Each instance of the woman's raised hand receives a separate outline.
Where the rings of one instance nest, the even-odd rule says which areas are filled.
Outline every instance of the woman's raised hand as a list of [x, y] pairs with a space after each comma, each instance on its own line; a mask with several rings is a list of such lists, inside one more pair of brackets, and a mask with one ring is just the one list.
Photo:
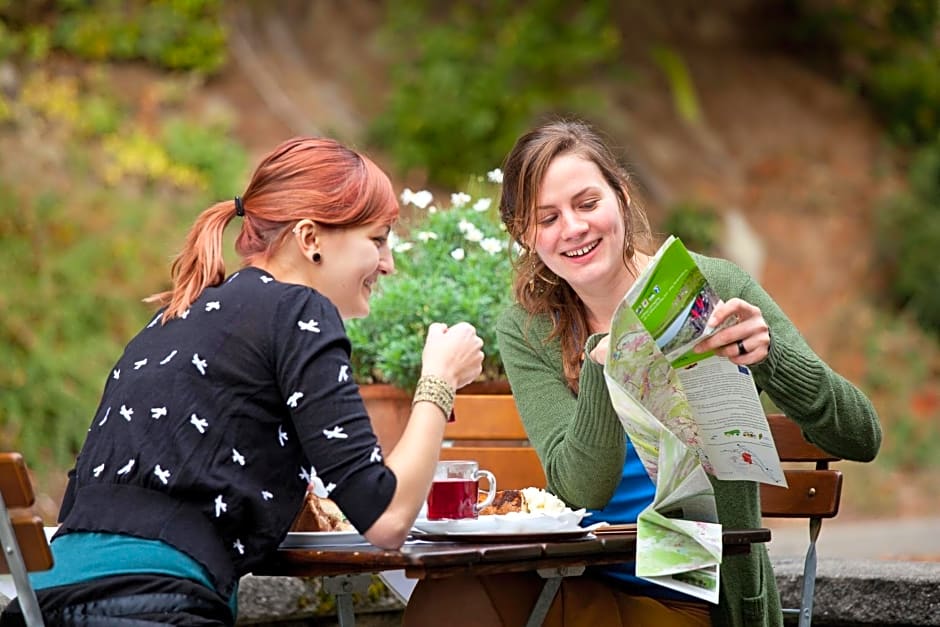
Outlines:
[[758, 363], [765, 359], [769, 352], [771, 340], [769, 328], [759, 308], [739, 298], [733, 298], [725, 302], [719, 303], [715, 308], [708, 322], [708, 326], [718, 327], [731, 317], [735, 317], [736, 322], [705, 339], [694, 348], [697, 353], [712, 350], [717, 354], [727, 357], [734, 363], [741, 365], [749, 365]]
[[422, 374], [432, 374], [443, 378], [458, 389], [475, 380], [481, 374], [484, 355], [482, 350], [483, 342], [472, 325], [464, 321], [449, 327], [442, 323], [434, 323], [429, 326], [422, 357]]

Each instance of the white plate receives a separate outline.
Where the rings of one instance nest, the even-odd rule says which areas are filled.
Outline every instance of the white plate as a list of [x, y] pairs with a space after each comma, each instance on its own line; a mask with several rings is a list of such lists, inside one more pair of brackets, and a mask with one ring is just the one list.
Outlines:
[[289, 532], [279, 547], [283, 549], [306, 548], [321, 546], [354, 545], [357, 544], [368, 544], [368, 542], [362, 535], [355, 531], [336, 531], [332, 532]]
[[556, 513], [520, 513], [516, 512], [496, 515], [482, 515], [475, 519], [439, 520], [417, 519], [413, 527], [422, 532], [434, 534], [449, 533], [462, 534], [471, 533], [494, 534], [525, 534], [551, 532], [574, 531], [581, 529], [579, 524], [586, 514], [584, 509], [576, 511], [567, 511]]

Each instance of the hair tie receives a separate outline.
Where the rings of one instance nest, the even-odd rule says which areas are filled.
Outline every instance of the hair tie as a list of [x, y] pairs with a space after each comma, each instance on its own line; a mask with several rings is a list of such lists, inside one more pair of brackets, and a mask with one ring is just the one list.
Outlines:
[[244, 206], [241, 197], [236, 195], [234, 198], [235, 210], [237, 216], [243, 217], [245, 214]]

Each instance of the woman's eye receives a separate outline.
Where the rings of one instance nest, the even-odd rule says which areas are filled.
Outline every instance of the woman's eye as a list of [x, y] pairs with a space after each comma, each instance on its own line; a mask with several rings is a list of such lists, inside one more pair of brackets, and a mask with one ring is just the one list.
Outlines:
[[376, 246], [380, 248], [386, 245], [387, 244], [388, 238], [383, 236], [381, 237], [374, 237], [373, 240], [375, 242]]
[[540, 225], [548, 225], [554, 222], [557, 217], [553, 214], [549, 215], [546, 215], [539, 218], [537, 223]]
[[598, 199], [591, 199], [593, 200], [588, 200], [582, 203], [581, 207], [586, 210], [591, 210], [595, 209], [598, 203]]

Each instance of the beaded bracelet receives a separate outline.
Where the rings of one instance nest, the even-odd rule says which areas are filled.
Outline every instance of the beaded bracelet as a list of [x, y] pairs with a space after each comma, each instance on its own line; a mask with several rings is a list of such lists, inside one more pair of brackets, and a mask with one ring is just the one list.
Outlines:
[[422, 375], [418, 380], [413, 399], [412, 406], [418, 402], [423, 401], [431, 402], [440, 408], [446, 417], [448, 422], [453, 422], [455, 418], [453, 411], [455, 392], [454, 388], [442, 378], [435, 375]]

